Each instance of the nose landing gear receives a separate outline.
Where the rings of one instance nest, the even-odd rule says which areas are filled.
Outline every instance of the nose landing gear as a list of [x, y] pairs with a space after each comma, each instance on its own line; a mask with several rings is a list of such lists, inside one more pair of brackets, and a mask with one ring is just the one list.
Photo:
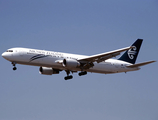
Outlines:
[[16, 65], [16, 63], [14, 62], [12, 62], [13, 67], [14, 65], [13, 70], [17, 70]]

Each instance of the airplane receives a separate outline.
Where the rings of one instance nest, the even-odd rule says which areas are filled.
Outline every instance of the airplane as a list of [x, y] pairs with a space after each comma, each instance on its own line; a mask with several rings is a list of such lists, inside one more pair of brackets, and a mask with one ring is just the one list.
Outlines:
[[[2, 57], [11, 62], [13, 66], [13, 70], [16, 70], [16, 64], [30, 65], [33, 66], [39, 66], [39, 73], [45, 75], [59, 74], [60, 72], [64, 70], [65, 71], [67, 75], [67, 76], [63, 79], [68, 80], [73, 78], [73, 76], [69, 74], [72, 73], [80, 71], [78, 75], [82, 76], [87, 74], [87, 72], [95, 73], [108, 74], [126, 72], [139, 70], [141, 66], [143, 66], [157, 61], [151, 61], [139, 63], [135, 64], [138, 55], [143, 39], [137, 39], [131, 46], [120, 49], [119, 49], [112, 51], [103, 53], [90, 56], [81, 55], [73, 54], [58, 52], [42, 50], [26, 48], [17, 47], [8, 49], [6, 52], [2, 53]], [[119, 59], [111, 59], [114, 57], [119, 56], [121, 52], [125, 52]]]

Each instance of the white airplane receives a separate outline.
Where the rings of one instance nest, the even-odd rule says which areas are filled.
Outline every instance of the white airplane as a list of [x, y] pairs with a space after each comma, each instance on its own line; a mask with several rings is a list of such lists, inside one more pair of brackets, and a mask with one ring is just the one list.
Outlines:
[[[66, 70], [67, 75], [64, 80], [72, 79], [73, 77], [74, 76], [68, 74], [79, 71], [79, 76], [86, 75], [88, 71], [89, 72], [107, 74], [117, 73], [124, 72], [139, 70], [140, 69], [139, 67], [150, 63], [157, 62], [155, 61], [151, 61], [135, 64], [136, 59], [140, 49], [143, 39], [137, 39], [133, 44], [132, 46], [112, 51], [99, 54], [90, 56], [71, 54], [59, 52], [49, 51], [33, 49], [25, 48], [13, 48], [9, 49], [5, 52], [2, 55], [2, 57], [11, 62], [13, 66], [13, 70], [16, 70], [16, 64], [30, 65], [35, 66], [39, 66], [39, 72], [42, 74], [46, 75], [59, 74], [62, 70]], [[118, 59], [110, 59], [110, 58], [118, 56], [122, 51], [127, 51]]]

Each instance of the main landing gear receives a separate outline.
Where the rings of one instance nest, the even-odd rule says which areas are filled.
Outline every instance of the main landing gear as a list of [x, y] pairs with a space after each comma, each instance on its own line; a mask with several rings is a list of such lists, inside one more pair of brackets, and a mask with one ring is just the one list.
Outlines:
[[84, 71], [82, 73], [81, 71], [78, 75], [80, 76], [88, 74], [86, 73], [88, 72]]
[[63, 79], [68, 80], [73, 78], [73, 76], [68, 74], [70, 74], [70, 71], [66, 71], [67, 75], [67, 76]]
[[[73, 78], [73, 76], [68, 74], [70, 74], [70, 71], [66, 70], [67, 76], [63, 79], [68, 80]], [[78, 75], [81, 76], [86, 75], [88, 73], [85, 71], [80, 72]]]
[[67, 76], [63, 79], [68, 80], [73, 78], [73, 76], [71, 75], [69, 76]]
[[17, 70], [16, 65], [16, 63], [14, 62], [12, 62], [13, 67], [14, 65], [13, 70]]

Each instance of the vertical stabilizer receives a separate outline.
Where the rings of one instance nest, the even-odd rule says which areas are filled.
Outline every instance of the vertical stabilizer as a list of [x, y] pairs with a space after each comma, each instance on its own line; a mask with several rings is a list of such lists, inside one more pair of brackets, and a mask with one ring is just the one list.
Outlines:
[[125, 61], [130, 63], [135, 64], [139, 51], [142, 43], [143, 39], [137, 39], [132, 45], [134, 48], [128, 50], [117, 60], [120, 60]]

